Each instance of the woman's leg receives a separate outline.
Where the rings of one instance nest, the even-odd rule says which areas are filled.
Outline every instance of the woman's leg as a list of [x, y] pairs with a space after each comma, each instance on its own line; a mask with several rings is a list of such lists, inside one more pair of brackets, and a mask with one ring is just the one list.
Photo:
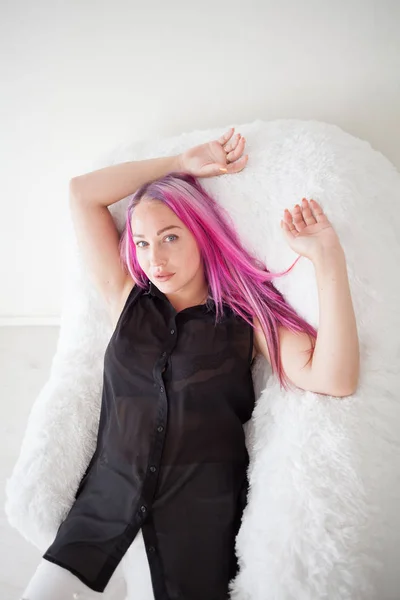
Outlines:
[[126, 600], [154, 600], [150, 571], [141, 528], [136, 537], [123, 558], [121, 562], [127, 587], [127, 593]]
[[95, 592], [88, 587], [69, 571], [42, 558], [34, 574], [22, 595], [21, 600], [90, 600], [105, 599], [104, 593]]

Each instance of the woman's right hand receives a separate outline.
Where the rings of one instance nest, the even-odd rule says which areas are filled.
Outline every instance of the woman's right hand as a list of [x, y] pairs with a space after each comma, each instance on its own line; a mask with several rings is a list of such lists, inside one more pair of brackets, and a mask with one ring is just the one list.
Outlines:
[[181, 170], [197, 177], [211, 177], [226, 174], [231, 174], [239, 172], [244, 169], [248, 161], [248, 154], [243, 155], [245, 144], [245, 138], [238, 134], [233, 137], [234, 129], [233, 127], [224, 134], [219, 139], [196, 146], [185, 151], [181, 154], [179, 158]]

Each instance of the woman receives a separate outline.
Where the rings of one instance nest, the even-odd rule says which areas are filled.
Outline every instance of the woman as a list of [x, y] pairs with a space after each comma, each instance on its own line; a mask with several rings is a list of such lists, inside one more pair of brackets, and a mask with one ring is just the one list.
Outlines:
[[[219, 139], [197, 146], [178, 156], [119, 164], [75, 178], [71, 183], [71, 209], [79, 243], [94, 281], [106, 301], [115, 328], [105, 354], [102, 406], [96, 450], [76, 493], [76, 500], [25, 592], [24, 599], [99, 598], [140, 529], [143, 534], [155, 600], [225, 600], [238, 567], [235, 552], [235, 540], [246, 503], [248, 458], [242, 425], [250, 419], [255, 401], [250, 365], [257, 352], [265, 356], [284, 389], [293, 386], [324, 394], [346, 397], [357, 389], [359, 373], [359, 345], [343, 250], [335, 232], [319, 204], [312, 199], [285, 211], [281, 225], [284, 237], [294, 251], [314, 262], [319, 293], [320, 319], [318, 332], [299, 316], [272, 283], [274, 275], [243, 247], [225, 211], [207, 194], [196, 178], [241, 172], [249, 157], [244, 154], [245, 140], [231, 129]], [[121, 240], [107, 207], [132, 193], [127, 212], [126, 226]], [[135, 598], [135, 581], [129, 581], [129, 597]]]

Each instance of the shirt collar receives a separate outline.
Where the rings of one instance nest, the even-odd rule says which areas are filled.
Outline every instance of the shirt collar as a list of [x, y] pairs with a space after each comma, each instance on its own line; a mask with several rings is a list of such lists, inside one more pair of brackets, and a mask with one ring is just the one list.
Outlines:
[[[157, 287], [151, 280], [148, 280], [149, 287], [148, 291], [143, 293], [152, 297], [156, 296], [166, 301], [166, 295], [160, 290]], [[200, 305], [195, 307], [189, 307], [192, 308], [197, 308], [195, 309], [203, 308], [208, 311], [213, 310], [215, 306], [215, 302], [212, 298], [208, 298], [206, 303], [204, 305]]]
[[147, 295], [153, 296], [157, 295], [160, 295], [160, 290], [149, 280], [148, 279], [149, 288], [147, 292], [144, 293]]

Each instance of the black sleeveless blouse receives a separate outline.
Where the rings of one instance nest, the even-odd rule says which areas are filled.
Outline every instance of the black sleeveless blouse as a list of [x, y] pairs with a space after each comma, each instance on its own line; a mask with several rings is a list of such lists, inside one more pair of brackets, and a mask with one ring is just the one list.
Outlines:
[[178, 313], [164, 294], [150, 282], [149, 291], [133, 286], [105, 352], [101, 411], [96, 449], [78, 488], [75, 501], [43, 558], [69, 570], [94, 591], [103, 592], [112, 575], [140, 529], [143, 535], [155, 600], [225, 600], [229, 597], [228, 583], [237, 574], [238, 564], [235, 552], [235, 540], [247, 500], [248, 485], [247, 472], [249, 457], [245, 444], [243, 424], [250, 419], [255, 403], [251, 366], [253, 346], [253, 328], [224, 304], [223, 320], [215, 325], [215, 303], [210, 297], [206, 304], [189, 307]]

